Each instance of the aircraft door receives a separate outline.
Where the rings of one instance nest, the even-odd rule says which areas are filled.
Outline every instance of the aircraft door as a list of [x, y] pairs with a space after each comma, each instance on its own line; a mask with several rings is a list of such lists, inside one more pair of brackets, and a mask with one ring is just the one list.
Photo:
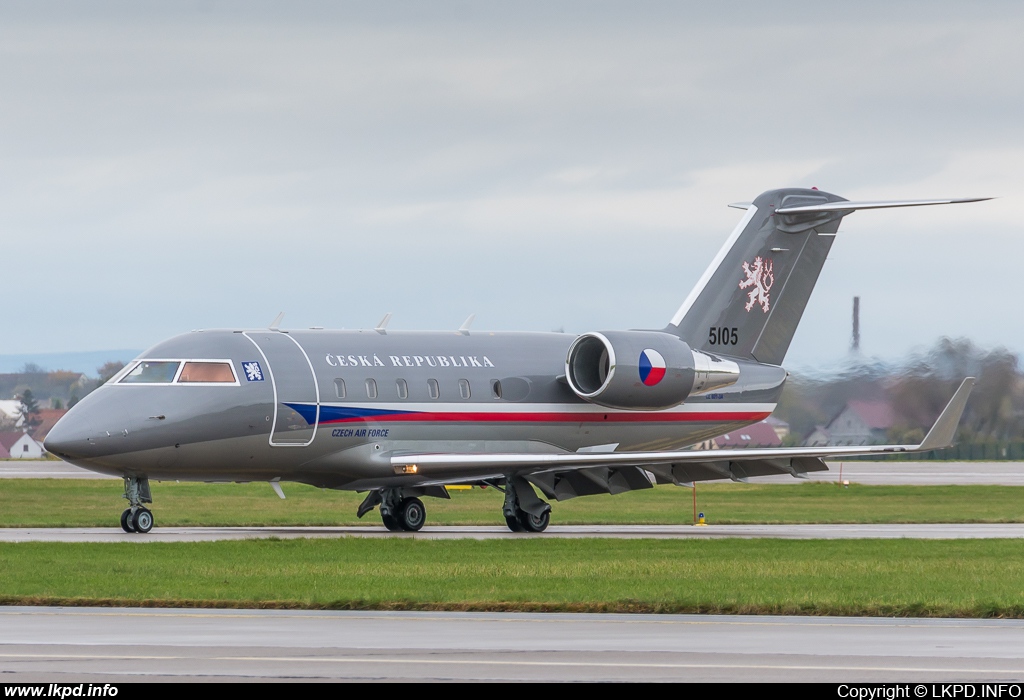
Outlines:
[[271, 446], [307, 446], [313, 441], [319, 420], [320, 408], [318, 384], [310, 361], [304, 350], [294, 338], [287, 333], [270, 330], [244, 333], [258, 348], [266, 365], [266, 373], [273, 385], [275, 400], [275, 408], [270, 442]]

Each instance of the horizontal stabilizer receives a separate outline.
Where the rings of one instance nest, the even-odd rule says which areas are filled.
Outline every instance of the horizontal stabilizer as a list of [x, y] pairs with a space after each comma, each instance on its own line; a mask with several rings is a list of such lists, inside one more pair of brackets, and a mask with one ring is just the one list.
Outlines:
[[841, 201], [810, 205], [779, 208], [775, 213], [782, 214], [813, 213], [822, 212], [847, 212], [856, 210], [907, 207], [976, 202], [990, 200], [992, 197], [983, 197], [979, 198], [957, 198], [916, 200], [870, 201], [859, 202]]

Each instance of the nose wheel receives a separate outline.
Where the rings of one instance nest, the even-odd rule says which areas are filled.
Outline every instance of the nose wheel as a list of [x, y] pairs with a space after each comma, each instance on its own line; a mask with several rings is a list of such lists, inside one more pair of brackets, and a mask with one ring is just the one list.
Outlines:
[[148, 479], [136, 477], [124, 477], [125, 490], [124, 497], [129, 501], [130, 507], [123, 511], [120, 517], [121, 528], [127, 533], [139, 533], [144, 534], [150, 532], [155, 524], [152, 512], [141, 504], [146, 503], [152, 503], [152, 499]]

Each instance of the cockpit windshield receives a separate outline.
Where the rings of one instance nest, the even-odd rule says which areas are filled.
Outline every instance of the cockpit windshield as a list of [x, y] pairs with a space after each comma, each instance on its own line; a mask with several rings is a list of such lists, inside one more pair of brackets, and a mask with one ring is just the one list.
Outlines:
[[235, 378], [230, 363], [226, 362], [200, 361], [186, 361], [178, 379], [178, 383], [235, 383]]
[[124, 384], [139, 384], [172, 383], [180, 363], [176, 361], [140, 361], [132, 370], [118, 382]]

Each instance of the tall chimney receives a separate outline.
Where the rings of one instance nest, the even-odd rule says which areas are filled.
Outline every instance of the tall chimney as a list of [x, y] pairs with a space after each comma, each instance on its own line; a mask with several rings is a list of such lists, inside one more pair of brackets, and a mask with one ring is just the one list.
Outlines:
[[851, 351], [854, 353], [859, 353], [860, 345], [860, 339], [859, 314], [860, 300], [858, 295], [853, 298], [853, 315], [852, 319], [853, 323], [852, 330], [852, 340]]

